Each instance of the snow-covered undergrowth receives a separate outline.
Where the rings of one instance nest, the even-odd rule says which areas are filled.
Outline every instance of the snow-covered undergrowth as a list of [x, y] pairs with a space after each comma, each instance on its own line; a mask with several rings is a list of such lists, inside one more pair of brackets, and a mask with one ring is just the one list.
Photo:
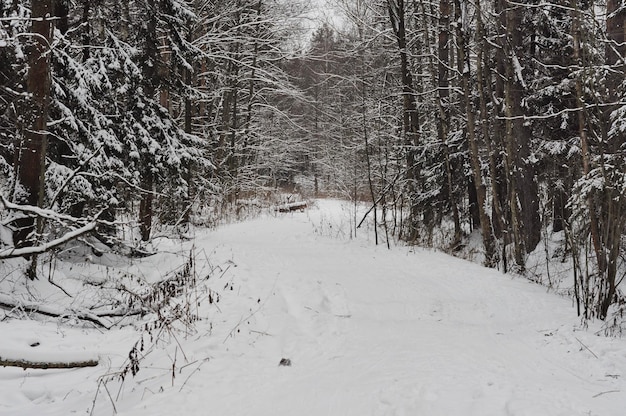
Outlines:
[[[5, 263], [0, 288], [4, 295], [24, 299], [50, 308], [69, 309], [76, 304], [76, 316], [53, 318], [18, 309], [5, 313], [1, 325], [0, 356], [32, 360], [99, 360], [96, 367], [47, 370], [0, 367], [0, 415], [175, 415], [360, 415], [496, 416], [575, 415], [620, 416], [626, 407], [626, 339], [595, 336], [596, 327], [582, 328], [570, 300], [538, 285], [437, 252], [406, 247], [373, 246], [371, 233], [362, 228], [353, 236], [354, 208], [337, 201], [320, 201], [303, 212], [275, 213], [213, 230], [195, 230], [188, 241], [159, 238], [154, 243], [160, 254], [131, 260], [106, 254], [96, 259], [99, 263], [58, 260], [52, 267], [54, 285], [44, 279], [28, 283], [18, 278], [19, 262]], [[143, 306], [143, 314], [122, 318], [101, 311]], [[113, 327], [109, 330], [77, 316], [87, 311]], [[24, 313], [33, 319], [12, 319]], [[173, 283], [169, 285], [153, 285], [165, 280]]]

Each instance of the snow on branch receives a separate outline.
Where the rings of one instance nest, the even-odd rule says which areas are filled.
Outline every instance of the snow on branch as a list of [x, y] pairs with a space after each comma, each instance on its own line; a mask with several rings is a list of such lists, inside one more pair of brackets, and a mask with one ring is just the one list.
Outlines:
[[89, 311], [83, 310], [72, 310], [70, 311], [50, 305], [41, 305], [31, 302], [22, 301], [17, 303], [12, 297], [0, 293], [0, 308], [11, 310], [15, 309], [19, 309], [29, 313], [36, 313], [42, 315], [56, 318], [61, 317], [66, 317], [70, 316], [80, 320], [90, 322], [101, 328], [109, 329], [113, 326], [109, 321], [102, 318]]
[[92, 219], [77, 218], [50, 210], [28, 205], [20, 205], [9, 202], [3, 195], [0, 195], [0, 200], [7, 209], [20, 212], [24, 214], [36, 216], [64, 223], [69, 222], [81, 226], [66, 233], [60, 237], [36, 246], [18, 248], [14, 247], [10, 247], [0, 250], [0, 260], [5, 259], [26, 256], [36, 254], [40, 254], [64, 244], [96, 229], [98, 223], [111, 223], [98, 220], [100, 213]]
[[7, 209], [15, 211], [19, 211], [27, 214], [31, 214], [39, 217], [61, 221], [68, 221], [76, 223], [80, 223], [86, 220], [59, 213], [49, 209], [45, 209], [30, 205], [20, 205], [9, 202], [4, 196], [5, 195], [0, 195], [0, 199], [2, 203]]
[[18, 248], [13, 247], [2, 250], [0, 250], [0, 260], [5, 259], [43, 253], [68, 242], [95, 229], [98, 223], [94, 221], [82, 227], [71, 231], [56, 239], [37, 246]]

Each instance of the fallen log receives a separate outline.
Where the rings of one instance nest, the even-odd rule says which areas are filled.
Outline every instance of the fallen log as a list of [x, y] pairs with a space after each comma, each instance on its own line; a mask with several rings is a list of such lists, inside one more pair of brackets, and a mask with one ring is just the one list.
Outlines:
[[305, 201], [300, 201], [298, 202], [294, 202], [281, 205], [276, 208], [277, 211], [282, 212], [290, 212], [299, 210], [302, 211], [306, 208], [307, 208], [307, 202]]
[[0, 366], [7, 367], [6, 366], [23, 368], [24, 370], [29, 369], [65, 369], [76, 368], [93, 367], [98, 365], [98, 361], [94, 360], [62, 362], [40, 362], [21, 359], [4, 359], [0, 356]]

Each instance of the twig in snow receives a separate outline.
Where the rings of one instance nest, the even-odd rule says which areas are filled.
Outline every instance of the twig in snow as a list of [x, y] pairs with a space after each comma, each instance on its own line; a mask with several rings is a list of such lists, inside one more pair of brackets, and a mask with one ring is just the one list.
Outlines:
[[599, 357], [591, 350], [579, 339], [576, 337], [574, 338], [586, 349], [597, 359], [599, 359]]
[[616, 393], [621, 391], [619, 390], [611, 390], [607, 391], [601, 392], [591, 397], [596, 398], [602, 395], [612, 393]]
[[102, 384], [102, 379], [100, 379], [98, 384], [96, 392], [94, 398], [92, 402], [92, 407], [90, 412], [90, 416], [92, 416], [94, 411], [98, 395], [100, 388], [101, 382]]
[[96, 393], [92, 402], [92, 407], [90, 412], [90, 416], [93, 416], [99, 391], [100, 390], [100, 386], [103, 385], [106, 391], [111, 402], [113, 408], [114, 414], [117, 414], [117, 412], [115, 404], [106, 385], [106, 383], [103, 378], [100, 378], [97, 389]]
[[70, 298], [73, 298], [73, 296], [69, 293], [61, 286], [52, 280], [52, 278], [49, 274], [48, 282], [59, 289]]
[[273, 336], [273, 335], [269, 333], [264, 331], [250, 330], [251, 333], [254, 333], [266, 336]]
[[183, 392], [182, 391], [186, 384], [193, 374], [194, 374], [199, 371], [201, 366], [206, 362], [209, 361], [209, 358], [205, 358], [207, 359], [203, 359], [198, 365], [189, 375], [185, 380], [180, 389], [179, 388], [179, 392]]
[[109, 391], [106, 383], [103, 383], [105, 390], [106, 391], [109, 398], [111, 402], [113, 408], [114, 414], [117, 414], [117, 410], [115, 404]]
[[230, 268], [231, 268], [232, 264], [229, 264], [227, 268], [222, 272], [218, 279], [221, 279]]

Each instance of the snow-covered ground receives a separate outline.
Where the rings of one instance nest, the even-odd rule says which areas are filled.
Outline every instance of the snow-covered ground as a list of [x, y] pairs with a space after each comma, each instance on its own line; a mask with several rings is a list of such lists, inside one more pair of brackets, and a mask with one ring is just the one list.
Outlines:
[[176, 253], [195, 253], [198, 287], [188, 294], [200, 318], [191, 328], [177, 327], [159, 335], [144, 333], [145, 347], [137, 376], [115, 377], [140, 336], [134, 325], [108, 331], [60, 325], [56, 320], [0, 322], [0, 357], [24, 354], [24, 358], [99, 357], [100, 366], [65, 370], [26, 370], [0, 367], [0, 415], [131, 415], [320, 416], [325, 415], [524, 416], [577, 415], [618, 416], [626, 415], [626, 340], [594, 335], [594, 328], [582, 329], [570, 300], [547, 292], [545, 288], [436, 252], [404, 247], [376, 247], [367, 239], [348, 239], [349, 210], [336, 201], [318, 201], [316, 206], [300, 212], [267, 216], [211, 231], [197, 231], [196, 238], [184, 244], [167, 240], [159, 243], [165, 253], [133, 263], [134, 272], [147, 275], [172, 263]]

